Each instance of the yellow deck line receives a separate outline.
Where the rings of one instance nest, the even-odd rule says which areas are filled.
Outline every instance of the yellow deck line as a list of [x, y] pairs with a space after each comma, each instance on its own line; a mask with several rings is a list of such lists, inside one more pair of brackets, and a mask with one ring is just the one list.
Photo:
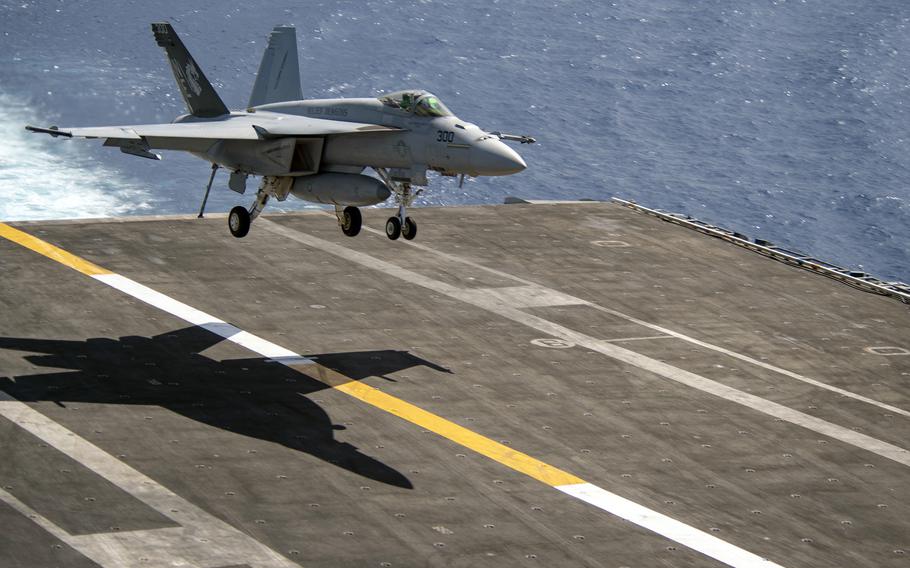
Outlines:
[[38, 253], [89, 276], [104, 274], [111, 274], [112, 272], [83, 259], [49, 243], [4, 223], [0, 223], [0, 236]]
[[[365, 384], [345, 377], [345, 381], [330, 381], [329, 386], [370, 405], [435, 433], [447, 439], [551, 486], [584, 483], [582, 479], [441, 417]], [[89, 276], [93, 276], [114, 273], [27, 233], [0, 222], [0, 236], [12, 241]], [[324, 375], [329, 376], [337, 373], [325, 368], [326, 373], [316, 373], [317, 377]]]
[[351, 381], [334, 388], [368, 404], [392, 414], [485, 456], [548, 485], [555, 486], [584, 483], [582, 479], [523, 453], [488, 438], [475, 432], [361, 382]]

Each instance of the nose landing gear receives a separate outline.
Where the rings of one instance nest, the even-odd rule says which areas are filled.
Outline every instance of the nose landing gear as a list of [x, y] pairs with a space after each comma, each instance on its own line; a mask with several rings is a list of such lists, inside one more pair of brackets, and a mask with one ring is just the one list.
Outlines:
[[397, 240], [400, 236], [408, 240], [415, 239], [417, 232], [417, 223], [407, 215], [407, 209], [423, 189], [412, 190], [411, 183], [395, 181], [384, 168], [375, 168], [380, 177], [393, 194], [395, 201], [398, 205], [398, 214], [389, 218], [386, 223], [385, 230], [387, 237], [392, 240]]
[[395, 240], [402, 236], [407, 240], [412, 240], [416, 237], [417, 231], [417, 225], [415, 221], [407, 215], [405, 206], [399, 204], [399, 212], [397, 216], [393, 216], [388, 219], [385, 226], [387, 238]]

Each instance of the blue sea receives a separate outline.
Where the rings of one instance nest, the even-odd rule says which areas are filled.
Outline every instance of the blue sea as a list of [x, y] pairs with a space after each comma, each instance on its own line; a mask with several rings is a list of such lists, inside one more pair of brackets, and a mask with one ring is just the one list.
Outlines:
[[[304, 95], [309, 98], [367, 96], [403, 88], [424, 88], [437, 94], [457, 115], [487, 129], [534, 135], [539, 143], [519, 148], [530, 168], [512, 177], [471, 179], [460, 189], [452, 179], [434, 178], [425, 205], [500, 204], [507, 195], [541, 199], [628, 198], [649, 206], [680, 212], [886, 278], [910, 281], [910, 118], [905, 101], [910, 101], [910, 3], [898, 0], [735, 0], [523, 1], [423, 0], [221, 2], [0, 0], [0, 220], [184, 213], [197, 211], [210, 166], [191, 156], [170, 152], [161, 163], [129, 156], [91, 141], [57, 140], [24, 132], [23, 124], [78, 126], [167, 122], [185, 111], [169, 68], [148, 27], [151, 21], [170, 20], [230, 108], [245, 108], [269, 31], [277, 23], [297, 26]], [[210, 200], [210, 210], [224, 210], [250, 199], [230, 192], [221, 176]], [[287, 200], [284, 209], [309, 206]]]

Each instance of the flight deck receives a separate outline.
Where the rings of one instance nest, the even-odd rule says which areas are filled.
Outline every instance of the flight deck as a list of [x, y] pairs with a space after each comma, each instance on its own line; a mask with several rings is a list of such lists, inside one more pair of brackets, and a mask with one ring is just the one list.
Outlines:
[[8, 223], [0, 230], [0, 567], [16, 567], [528, 566], [649, 567], [658, 566], [909, 567], [910, 559], [910, 307], [610, 202], [412, 209], [421, 231], [415, 241], [388, 241], [383, 230], [387, 210], [364, 209], [364, 232], [352, 239], [340, 233], [334, 215], [323, 211], [263, 214], [243, 240], [229, 236], [224, 215]]

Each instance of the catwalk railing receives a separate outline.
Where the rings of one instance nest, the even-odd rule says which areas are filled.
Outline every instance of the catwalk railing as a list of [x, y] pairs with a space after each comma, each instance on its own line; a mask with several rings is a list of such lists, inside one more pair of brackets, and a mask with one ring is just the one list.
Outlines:
[[745, 235], [716, 226], [682, 214], [670, 213], [645, 207], [630, 201], [614, 197], [613, 201], [631, 209], [660, 218], [665, 221], [677, 224], [726, 241], [782, 262], [815, 272], [865, 291], [895, 298], [904, 303], [910, 304], [910, 285], [902, 282], [886, 282], [865, 273], [844, 268], [799, 252], [780, 247], [762, 239], [751, 239]]

